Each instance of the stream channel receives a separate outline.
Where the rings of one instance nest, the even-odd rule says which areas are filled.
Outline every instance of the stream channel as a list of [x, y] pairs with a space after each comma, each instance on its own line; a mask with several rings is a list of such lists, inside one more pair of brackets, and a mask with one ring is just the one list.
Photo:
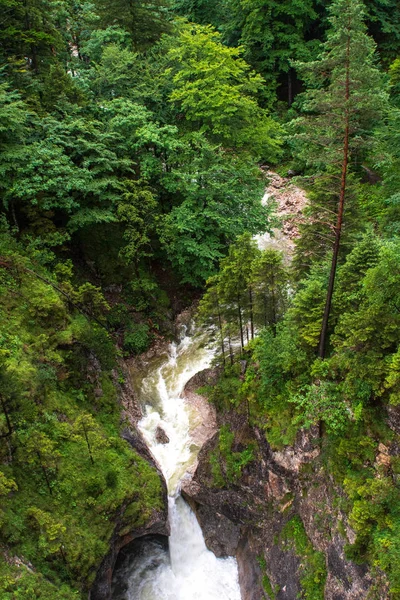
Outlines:
[[[150, 449], [161, 467], [168, 486], [169, 517], [171, 533], [168, 544], [156, 537], [138, 540], [135, 552], [127, 556], [115, 572], [113, 586], [113, 600], [241, 600], [237, 564], [235, 558], [217, 558], [206, 547], [201, 529], [193, 512], [180, 495], [180, 480], [187, 475], [187, 470], [195, 463], [199, 448], [191, 437], [194, 423], [200, 417], [182, 396], [186, 383], [196, 374], [209, 366], [213, 355], [213, 350], [204, 346], [204, 339], [195, 335], [191, 336], [185, 332], [179, 344], [171, 344], [167, 356], [161, 361], [152, 362], [140, 384], [139, 396], [144, 416], [139, 423], [139, 427]], [[156, 430], [160, 425], [170, 440], [165, 445], [156, 441]]]

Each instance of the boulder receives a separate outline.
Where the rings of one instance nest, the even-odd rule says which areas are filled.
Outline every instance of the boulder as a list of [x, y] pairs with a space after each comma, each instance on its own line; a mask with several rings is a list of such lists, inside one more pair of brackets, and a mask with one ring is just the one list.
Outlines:
[[158, 426], [156, 430], [156, 434], [155, 435], [157, 443], [164, 444], [168, 444], [170, 441], [169, 437], [161, 426]]

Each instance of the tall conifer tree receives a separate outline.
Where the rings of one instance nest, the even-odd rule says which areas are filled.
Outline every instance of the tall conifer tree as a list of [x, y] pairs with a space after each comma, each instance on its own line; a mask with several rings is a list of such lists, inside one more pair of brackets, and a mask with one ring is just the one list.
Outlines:
[[383, 117], [386, 106], [387, 96], [381, 74], [376, 64], [374, 40], [368, 36], [364, 22], [364, 4], [359, 0], [335, 0], [331, 8], [331, 26], [322, 53], [316, 61], [295, 65], [302, 73], [308, 88], [303, 97], [303, 108], [304, 116], [297, 121], [298, 132], [297, 139], [305, 142], [301, 151], [308, 165], [328, 179], [335, 190], [337, 206], [332, 224], [334, 233], [334, 242], [331, 267], [319, 346], [319, 355], [322, 359], [325, 355], [328, 325], [344, 220], [344, 212], [351, 167], [365, 156], [373, 131]]

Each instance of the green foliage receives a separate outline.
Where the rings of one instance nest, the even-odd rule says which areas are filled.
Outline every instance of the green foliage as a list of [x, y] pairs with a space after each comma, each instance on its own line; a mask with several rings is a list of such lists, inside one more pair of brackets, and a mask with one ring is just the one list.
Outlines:
[[149, 330], [148, 325], [144, 324], [140, 324], [138, 325], [134, 325], [126, 331], [124, 337], [124, 341], [123, 345], [124, 349], [133, 354], [139, 354], [145, 351], [148, 347], [150, 343]]
[[389, 70], [390, 78], [390, 90], [393, 100], [397, 107], [400, 107], [400, 58], [397, 58], [391, 65]]
[[179, 161], [179, 167], [163, 178], [169, 192], [183, 197], [182, 201], [160, 220], [159, 229], [161, 242], [174, 267], [182, 275], [182, 281], [201, 286], [215, 271], [217, 262], [226, 254], [226, 246], [246, 231], [257, 233], [268, 227], [269, 212], [260, 202], [263, 184], [260, 174], [248, 157], [237, 157], [209, 143], [202, 134], [187, 136], [184, 142], [171, 157], [171, 162]]
[[247, 233], [241, 236], [231, 246], [227, 257], [221, 260], [219, 274], [207, 280], [207, 289], [199, 305], [199, 315], [203, 324], [218, 330], [218, 345], [221, 349], [223, 362], [225, 365], [228, 351], [232, 365], [233, 363], [232, 343], [239, 340], [243, 352], [245, 344], [245, 332], [248, 341], [254, 338], [256, 329], [261, 326], [275, 326], [286, 305], [288, 276], [280, 253], [273, 250], [261, 252], [258, 248], [254, 239]]
[[327, 432], [331, 434], [341, 434], [348, 424], [348, 409], [343, 401], [342, 391], [340, 386], [333, 382], [318, 382], [307, 387], [298, 394], [290, 397], [290, 402], [295, 403], [299, 416], [295, 418], [294, 422], [301, 424], [301, 426], [307, 428], [322, 421], [326, 424]]
[[[384, 470], [376, 478], [374, 463], [378, 442], [389, 437], [382, 420], [383, 404], [400, 404], [398, 235], [399, 227], [399, 9], [395, 0], [335, 0], [328, 20], [326, 2], [277, 2], [273, 0], [176, 0], [171, 8], [163, 0], [27, 1], [0, 0], [2, 23], [0, 34], [0, 197], [1, 207], [0, 277], [0, 540], [6, 559], [0, 563], [0, 596], [6, 600], [65, 598], [71, 600], [86, 595], [96, 569], [107, 550], [117, 512], [123, 505], [122, 534], [143, 524], [160, 501], [160, 482], [154, 471], [119, 437], [120, 415], [111, 371], [116, 365], [115, 339], [126, 353], [144, 352], [169, 307], [157, 277], [201, 287], [209, 280], [199, 311], [220, 349], [226, 369], [219, 383], [207, 392], [220, 411], [237, 411], [260, 429], [275, 449], [293, 442], [299, 427], [322, 423], [324, 461], [347, 494], [350, 518], [358, 539], [348, 553], [358, 560], [366, 560], [388, 573], [393, 598], [399, 593], [397, 483]], [[282, 129], [266, 110], [274, 105], [276, 96], [290, 104], [300, 89], [300, 75], [307, 89], [284, 119], [291, 120], [289, 148], [296, 170], [307, 169], [309, 201], [294, 261], [294, 284], [278, 252], [260, 252], [251, 237], [272, 224], [270, 212], [260, 204], [264, 184], [257, 161], [275, 162], [281, 155]], [[345, 111], [350, 111], [351, 174], [348, 180], [343, 248], [329, 327], [331, 335], [328, 359], [314, 360], [327, 279], [326, 256], [331, 247], [338, 194], [337, 177]], [[217, 485], [238, 482], [244, 466], [254, 459], [255, 448], [237, 443], [234, 434], [225, 427], [211, 461]], [[307, 598], [319, 597], [324, 574], [298, 526], [294, 544], [307, 556], [303, 587]], [[343, 104], [343, 65], [349, 16], [351, 23], [350, 98]], [[390, 65], [390, 111], [387, 117], [387, 93], [362, 15], [386, 66]], [[172, 19], [178, 13], [202, 25]], [[235, 362], [234, 352], [240, 343], [242, 363]], [[275, 103], [276, 115], [287, 110]]]
[[144, 186], [141, 182], [127, 182], [127, 191], [124, 195], [123, 200], [118, 206], [117, 212], [120, 222], [125, 223], [125, 228], [124, 237], [127, 243], [120, 252], [126, 261], [138, 264], [143, 257], [147, 256], [151, 256], [150, 244], [151, 240], [150, 236], [154, 229], [154, 224], [157, 208], [157, 203], [155, 198], [151, 191]]
[[213, 138], [231, 147], [248, 149], [263, 160], [275, 160], [280, 146], [277, 140], [279, 128], [258, 105], [254, 97], [262, 83], [262, 77], [251, 71], [240, 55], [240, 49], [228, 48], [221, 43], [220, 35], [210, 27], [190, 25], [181, 29], [179, 37], [178, 45], [170, 50], [169, 55], [173, 65], [166, 74], [173, 77], [174, 88], [169, 99], [178, 104], [184, 112], [186, 119], [203, 132], [209, 132]]
[[260, 567], [263, 572], [262, 579], [262, 585], [264, 590], [270, 599], [271, 600], [276, 600], [276, 593], [274, 589], [273, 588], [267, 573], [266, 572], [267, 567], [266, 560], [262, 557], [258, 556], [260, 557], [257, 557], [257, 561]]
[[18, 563], [13, 564], [8, 562], [2, 555], [0, 558], [0, 588], [2, 595], [2, 600], [38, 600], [53, 600], [57, 598], [61, 600], [80, 600], [81, 597], [78, 591], [74, 590], [67, 584], [55, 585], [49, 581], [41, 574], [32, 570], [28, 565], [22, 565]]
[[[314, 165], [315, 169], [325, 170], [328, 165], [340, 165], [342, 157], [343, 135], [345, 124], [345, 114], [348, 110], [350, 125], [350, 152], [354, 160], [364, 158], [363, 148], [371, 141], [373, 130], [383, 118], [388, 107], [385, 83], [376, 62], [374, 41], [367, 33], [363, 18], [364, 14], [363, 4], [357, 0], [336, 0], [330, 8], [330, 29], [321, 54], [316, 61], [296, 63], [307, 86], [307, 91], [299, 97], [298, 101], [304, 116], [293, 122], [297, 131], [295, 139], [297, 156], [301, 156], [304, 148], [304, 158], [307, 165]], [[346, 79], [347, 65], [349, 69], [348, 98], [346, 98], [343, 83]]]
[[[324, 360], [315, 358], [316, 338], [312, 336], [313, 324], [321, 318], [322, 304], [318, 304], [318, 290], [323, 291], [324, 268], [314, 268], [309, 276], [301, 281], [286, 313], [276, 327], [263, 330], [250, 347], [251, 357], [244, 377], [239, 377], [240, 369], [227, 370], [209, 394], [220, 412], [235, 409], [240, 413], [247, 402], [249, 422], [264, 430], [268, 442], [276, 449], [294, 443], [298, 429], [318, 425], [321, 432], [322, 459], [326, 470], [344, 490], [347, 500], [345, 507], [352, 527], [357, 535], [356, 543], [347, 548], [349, 558], [381, 567], [389, 577], [392, 598], [396, 598], [399, 575], [397, 564], [398, 546], [396, 539], [399, 507], [396, 475], [393, 479], [387, 465], [377, 466], [376, 459], [379, 442], [389, 446], [394, 434], [388, 430], [385, 420], [385, 404], [399, 402], [399, 361], [398, 357], [399, 321], [398, 307], [399, 273], [398, 241], [384, 241], [369, 233], [361, 238], [338, 271], [338, 286], [333, 299], [331, 348], [329, 357]], [[299, 556], [308, 555], [302, 577], [303, 594], [311, 598], [323, 598], [324, 576], [322, 555], [312, 553], [302, 525], [291, 523], [289, 532]], [[212, 463], [215, 480], [223, 486], [224, 472], [217, 455], [213, 455]], [[396, 459], [392, 457], [390, 470], [398, 469]], [[222, 439], [229, 448], [229, 436]]]
[[239, 403], [241, 383], [238, 377], [239, 373], [239, 368], [236, 363], [232, 366], [224, 369], [223, 373], [219, 379], [217, 385], [205, 388], [204, 391], [208, 399], [216, 408], [220, 413], [227, 412], [233, 407], [237, 407]]
[[330, 21], [331, 25], [319, 59], [305, 63], [296, 63], [308, 89], [296, 100], [302, 115], [291, 122], [292, 133], [291, 140], [296, 158], [304, 159], [303, 166], [308, 169], [320, 180], [308, 210], [307, 237], [303, 235], [298, 252], [298, 262], [302, 261], [303, 252], [324, 255], [327, 250], [333, 249], [329, 285], [326, 295], [325, 313], [321, 329], [319, 355], [323, 357], [326, 349], [328, 322], [338, 262], [347, 250], [348, 239], [342, 239], [342, 229], [348, 235], [351, 226], [358, 223], [351, 218], [356, 211], [357, 179], [354, 173], [368, 156], [374, 143], [374, 129], [382, 123], [389, 107], [387, 89], [376, 59], [374, 41], [367, 35], [363, 3], [358, 0], [335, 0], [330, 7]]
[[239, 37], [238, 41], [245, 49], [245, 58], [266, 78], [266, 85], [262, 93], [262, 98], [267, 104], [271, 104], [276, 98], [277, 87], [283, 80], [286, 92], [285, 99], [289, 105], [292, 103], [296, 81], [295, 75], [292, 68], [293, 60], [306, 60], [314, 56], [319, 47], [319, 40], [310, 35], [310, 30], [317, 19], [317, 3], [310, 0], [304, 0], [300, 2], [281, 2], [274, 0], [251, 0], [245, 1], [231, 0], [226, 3], [230, 12], [228, 21], [225, 27], [225, 34], [228, 39]]
[[98, 8], [103, 21], [107, 25], [111, 22], [113, 22], [130, 33], [132, 37], [132, 42], [136, 48], [146, 48], [159, 39], [160, 35], [169, 30], [167, 9], [168, 3], [164, 0], [95, 0], [95, 3]]
[[52, 274], [32, 262], [10, 235], [3, 231], [0, 250], [2, 264], [0, 284], [1, 307], [0, 322], [0, 357], [1, 365], [0, 388], [0, 431], [3, 439], [0, 448], [0, 492], [2, 499], [0, 517], [0, 536], [10, 555], [21, 557], [34, 568], [22, 569], [18, 577], [12, 560], [0, 565], [0, 594], [2, 598], [55, 598], [76, 599], [88, 590], [98, 566], [106, 553], [114, 527], [114, 518], [120, 511], [123, 527], [141, 526], [161, 502], [161, 489], [158, 474], [119, 437], [119, 409], [113, 388], [109, 383], [115, 352], [114, 344], [104, 328], [78, 310], [85, 307], [100, 319], [107, 306], [99, 289], [88, 282], [75, 289], [71, 282], [71, 265], [65, 264], [57, 268], [58, 282]]
[[57, 14], [59, 7], [48, 0], [28, 0], [23, 4], [10, 0], [1, 0], [0, 7], [3, 15], [2, 26], [0, 36], [2, 50], [1, 55], [2, 61], [8, 61], [11, 70], [20, 73], [30, 69], [35, 73], [43, 72], [53, 60], [52, 49], [60, 50], [62, 46], [62, 37], [56, 25]]
[[281, 540], [285, 546], [292, 547], [296, 555], [302, 560], [300, 575], [301, 597], [307, 600], [323, 600], [327, 572], [325, 562], [325, 557], [323, 553], [315, 550], [307, 536], [305, 530], [302, 520], [297, 515], [286, 523], [281, 533]]
[[220, 428], [219, 434], [218, 447], [210, 456], [211, 471], [213, 476], [213, 481], [216, 486], [221, 486], [238, 482], [241, 476], [244, 467], [254, 460], [254, 446], [250, 445], [240, 451], [234, 451], [233, 447], [235, 444], [235, 433], [229, 429], [229, 426], [225, 425]]

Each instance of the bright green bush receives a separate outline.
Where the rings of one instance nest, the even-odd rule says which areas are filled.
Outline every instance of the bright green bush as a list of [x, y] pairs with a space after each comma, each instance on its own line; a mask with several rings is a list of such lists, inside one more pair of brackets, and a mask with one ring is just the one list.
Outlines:
[[142, 323], [140, 324], [132, 324], [124, 335], [124, 339], [123, 346], [126, 351], [132, 354], [139, 354], [145, 351], [149, 347], [151, 340], [150, 330], [148, 325]]

